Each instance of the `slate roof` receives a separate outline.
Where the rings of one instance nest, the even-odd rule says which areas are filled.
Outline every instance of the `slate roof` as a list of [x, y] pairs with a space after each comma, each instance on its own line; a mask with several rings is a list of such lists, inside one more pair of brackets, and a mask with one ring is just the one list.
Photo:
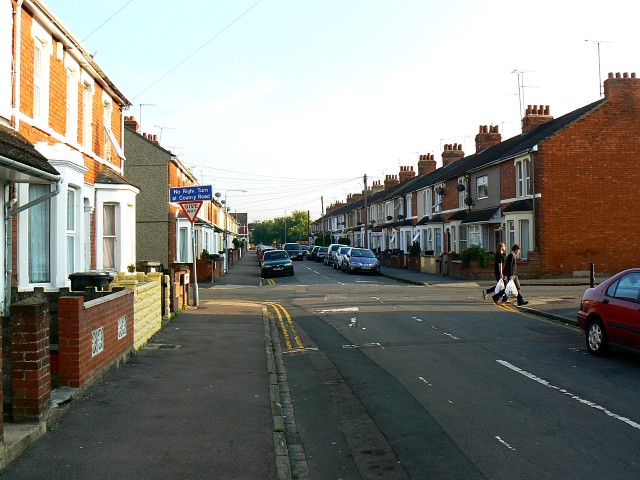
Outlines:
[[27, 139], [14, 129], [4, 125], [0, 125], [0, 156], [13, 160], [27, 167], [41, 171], [51, 175], [59, 175], [59, 172], [48, 162], [47, 158], [35, 149], [34, 145], [30, 143]]
[[102, 169], [96, 177], [95, 183], [107, 184], [111, 184], [115, 185], [119, 184], [126, 185], [130, 185], [139, 189], [141, 188], [132, 183], [124, 177], [116, 172], [112, 169], [106, 166], [102, 168]]
[[499, 207], [492, 207], [487, 209], [477, 210], [472, 210], [466, 217], [462, 222], [463, 224], [488, 222], [494, 215], [498, 211]]

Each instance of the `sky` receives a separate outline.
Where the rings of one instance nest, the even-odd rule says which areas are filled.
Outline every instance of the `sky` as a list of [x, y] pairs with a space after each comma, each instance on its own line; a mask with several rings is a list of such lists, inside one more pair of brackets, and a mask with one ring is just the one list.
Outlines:
[[371, 183], [410, 165], [416, 172], [419, 155], [433, 152], [439, 167], [444, 144], [461, 144], [467, 155], [475, 153], [475, 137], [481, 125], [498, 125], [504, 140], [520, 133], [521, 105], [548, 105], [554, 118], [600, 99], [600, 84], [610, 72], [640, 72], [640, 37], [627, 0], [540, 0], [536, 2], [459, 0], [194, 0], [182, 3], [171, 0], [45, 0], [46, 5], [83, 45], [132, 106], [125, 114], [137, 117], [143, 132], [158, 135], [161, 145], [177, 154], [203, 184], [224, 195], [231, 210], [248, 213], [250, 223], [290, 215], [294, 210], [307, 211], [316, 220], [328, 206], [364, 189], [363, 176]]

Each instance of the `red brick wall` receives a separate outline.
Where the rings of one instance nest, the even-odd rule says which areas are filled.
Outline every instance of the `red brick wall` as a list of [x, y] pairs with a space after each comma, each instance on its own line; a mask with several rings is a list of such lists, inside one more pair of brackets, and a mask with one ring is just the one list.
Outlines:
[[[59, 379], [62, 386], [80, 387], [86, 384], [94, 377], [104, 372], [128, 354], [133, 348], [134, 324], [133, 291], [125, 290], [86, 303], [83, 296], [60, 297], [58, 303], [59, 345]], [[101, 327], [104, 328], [104, 351], [92, 356], [92, 333]], [[118, 319], [124, 314], [127, 318], [127, 332], [125, 337], [118, 341]]]
[[46, 301], [32, 298], [11, 305], [11, 351], [12, 373], [12, 413], [15, 423], [43, 421], [50, 405], [51, 396], [49, 328], [50, 323], [48, 305]]
[[542, 196], [536, 203], [537, 225], [539, 232], [540, 269], [543, 275], [570, 275], [575, 271], [588, 271], [590, 262], [594, 262], [597, 274], [614, 273], [625, 268], [638, 266], [640, 211], [636, 206], [636, 195], [640, 181], [640, 171], [635, 162], [640, 154], [640, 79], [608, 79], [605, 84], [610, 97], [607, 102], [542, 144], [534, 162], [536, 189]]

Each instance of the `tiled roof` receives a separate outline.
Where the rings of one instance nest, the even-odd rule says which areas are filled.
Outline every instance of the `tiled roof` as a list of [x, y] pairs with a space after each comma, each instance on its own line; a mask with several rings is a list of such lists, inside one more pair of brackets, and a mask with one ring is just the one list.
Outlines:
[[23, 165], [46, 173], [52, 175], [59, 175], [59, 172], [48, 162], [47, 158], [37, 151], [33, 145], [17, 131], [5, 125], [0, 125], [0, 156], [13, 160]]

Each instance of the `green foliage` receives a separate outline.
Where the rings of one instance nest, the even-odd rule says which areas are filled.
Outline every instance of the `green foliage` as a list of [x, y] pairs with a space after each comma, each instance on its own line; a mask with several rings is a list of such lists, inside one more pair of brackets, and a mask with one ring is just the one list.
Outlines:
[[349, 238], [340, 238], [339, 240], [338, 238], [338, 243], [342, 245], [350, 246], [351, 244], [351, 242]]
[[409, 252], [409, 256], [412, 257], [419, 257], [421, 252], [421, 249], [420, 244], [418, 241], [414, 241], [411, 246]]
[[321, 246], [329, 246], [331, 242], [331, 237], [329, 234], [325, 234], [321, 236], [316, 238], [314, 242], [314, 245]]
[[210, 256], [209, 251], [208, 253], [207, 249], [203, 249], [201, 254], [201, 258], [203, 258], [205, 260], [209, 260]]
[[233, 238], [232, 244], [233, 242], [234, 249], [239, 249], [241, 245], [241, 241], [237, 238]]
[[267, 245], [278, 244], [282, 244], [286, 242], [292, 242], [307, 241], [309, 237], [310, 225], [311, 222], [306, 211], [294, 211], [292, 214], [285, 217], [278, 217], [272, 220], [268, 220], [256, 223], [252, 233], [252, 242], [255, 244], [263, 244]]
[[491, 264], [493, 260], [493, 255], [492, 255], [481, 247], [476, 245], [475, 245], [468, 248], [462, 252], [461, 258], [462, 262], [462, 266], [465, 268], [469, 267], [470, 262], [474, 261], [478, 263], [481, 267], [485, 267]]

